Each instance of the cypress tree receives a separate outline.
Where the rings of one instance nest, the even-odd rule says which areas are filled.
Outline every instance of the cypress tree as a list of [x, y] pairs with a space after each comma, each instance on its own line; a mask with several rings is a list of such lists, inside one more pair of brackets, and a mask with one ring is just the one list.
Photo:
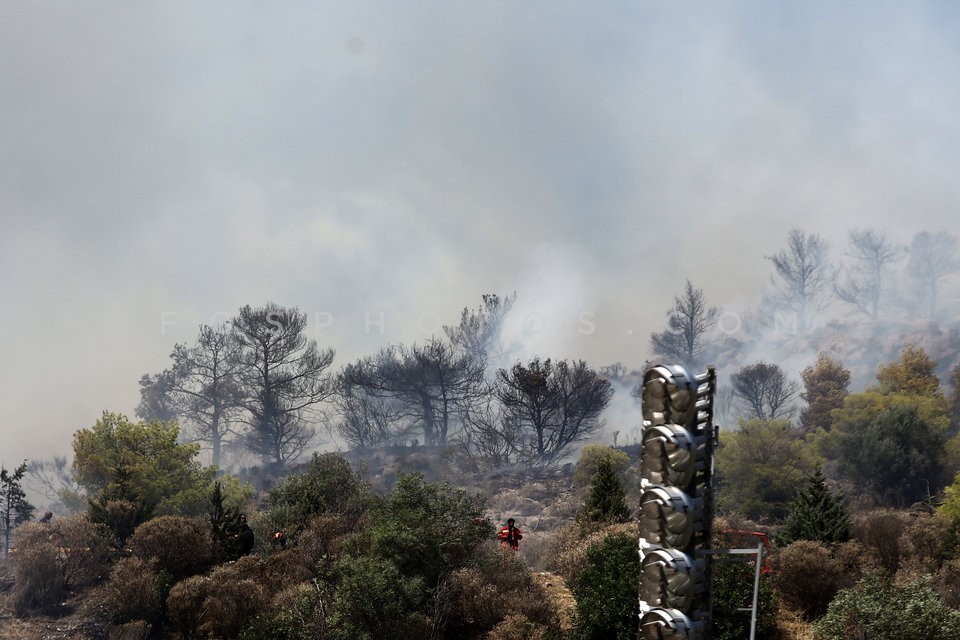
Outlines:
[[828, 543], [835, 542], [844, 542], [850, 539], [850, 519], [841, 492], [834, 493], [827, 486], [822, 470], [818, 468], [813, 475], [808, 477], [806, 485], [800, 489], [790, 506], [787, 518], [778, 529], [775, 537], [778, 544], [784, 546], [798, 540], [808, 540]]
[[626, 503], [624, 489], [608, 457], [603, 457], [598, 463], [596, 471], [593, 476], [589, 495], [582, 509], [578, 519], [582, 521], [593, 522], [624, 522], [630, 519], [630, 513]]

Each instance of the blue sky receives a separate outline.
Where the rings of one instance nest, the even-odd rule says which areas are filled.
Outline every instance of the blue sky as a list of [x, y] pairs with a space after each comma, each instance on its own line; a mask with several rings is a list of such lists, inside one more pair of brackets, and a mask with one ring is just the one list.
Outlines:
[[174, 342], [193, 340], [198, 326], [268, 300], [300, 308], [312, 317], [311, 336], [338, 351], [336, 367], [388, 343], [420, 340], [488, 292], [518, 292], [518, 319], [547, 319], [527, 344], [530, 353], [639, 367], [673, 297], [689, 277], [718, 307], [749, 309], [770, 277], [765, 256], [780, 249], [791, 227], [822, 234], [839, 247], [850, 227], [876, 227], [903, 241], [919, 230], [958, 232], [960, 69], [958, 13], [953, 3], [851, 2], [301, 2], [275, 7], [260, 3], [24, 3], [0, 1], [0, 305], [0, 394], [3, 465], [69, 451], [71, 433], [92, 424], [104, 408], [133, 414], [140, 374], [162, 370]]

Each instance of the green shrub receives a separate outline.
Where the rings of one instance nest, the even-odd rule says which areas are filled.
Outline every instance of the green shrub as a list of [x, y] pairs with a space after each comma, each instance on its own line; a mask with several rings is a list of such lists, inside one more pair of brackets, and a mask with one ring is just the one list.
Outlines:
[[380, 640], [385, 637], [400, 640], [418, 640], [430, 636], [430, 626], [425, 615], [421, 613], [426, 591], [422, 578], [409, 576], [400, 572], [390, 560], [368, 556], [341, 560], [335, 566], [339, 581], [334, 597], [332, 613], [329, 618], [330, 637], [337, 640]]
[[327, 611], [326, 600], [328, 596], [318, 584], [300, 583], [286, 588], [276, 595], [266, 611], [252, 619], [248, 625], [240, 634], [240, 640], [313, 640], [326, 637], [327, 629], [326, 619]]
[[630, 512], [626, 504], [624, 490], [621, 482], [615, 472], [609, 458], [604, 457], [599, 460], [591, 482], [590, 492], [578, 517], [579, 520], [589, 522], [626, 522], [630, 517]]
[[[714, 575], [712, 640], [740, 640], [749, 637], [750, 613], [733, 612], [736, 609], [752, 606], [755, 576], [755, 566], [750, 563], [741, 561], [721, 561], [714, 563]], [[757, 630], [757, 638], [773, 638], [776, 630], [776, 617], [779, 606], [769, 575], [762, 575], [758, 597]]]
[[471, 495], [446, 483], [426, 483], [419, 474], [401, 474], [393, 492], [369, 513], [369, 552], [375, 556], [389, 560], [407, 577], [419, 577], [425, 585], [434, 586], [440, 584], [442, 577], [465, 564], [484, 541], [492, 538], [494, 531], [493, 526], [484, 516], [485, 501], [481, 495]]
[[640, 567], [636, 538], [623, 534], [606, 537], [599, 545], [588, 549], [586, 564], [577, 575], [571, 589], [576, 600], [576, 637], [580, 640], [636, 640], [638, 629], [638, 591]]
[[365, 485], [346, 459], [335, 453], [314, 454], [303, 472], [291, 476], [269, 492], [269, 519], [276, 529], [284, 531], [289, 538], [295, 539], [300, 531], [305, 528], [312, 518], [318, 515], [331, 512], [344, 514], [354, 519], [364, 511], [368, 493]]
[[815, 640], [847, 640], [851, 638], [862, 638], [872, 640], [941, 640], [947, 638], [960, 638], [960, 612], [950, 608], [928, 585], [926, 579], [922, 578], [901, 586], [895, 585], [890, 578], [879, 574], [870, 574], [857, 583], [853, 588], [842, 590], [830, 605], [825, 616], [814, 625]]
[[600, 461], [607, 461], [621, 482], [625, 481], [625, 476], [630, 467], [630, 457], [622, 451], [601, 444], [587, 444], [581, 449], [579, 458], [573, 470], [572, 479], [574, 486], [579, 489], [587, 487], [590, 483], [598, 468]]

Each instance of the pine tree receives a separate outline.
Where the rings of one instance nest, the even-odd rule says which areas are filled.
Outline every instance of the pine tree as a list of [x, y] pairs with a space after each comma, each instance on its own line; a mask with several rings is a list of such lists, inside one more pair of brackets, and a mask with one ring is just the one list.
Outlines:
[[34, 508], [25, 498], [26, 494], [22, 487], [22, 479], [27, 469], [27, 463], [25, 461], [11, 473], [4, 468], [0, 469], [0, 532], [3, 536], [3, 554], [5, 558], [10, 547], [10, 540], [13, 529], [18, 525], [30, 519]]
[[622, 484], [616, 474], [608, 456], [598, 462], [597, 469], [593, 476], [589, 495], [579, 515], [578, 520], [589, 522], [624, 522], [630, 519], [630, 513], [625, 500], [625, 494]]
[[850, 539], [850, 523], [849, 514], [843, 501], [843, 494], [839, 492], [835, 493], [828, 488], [822, 470], [818, 468], [813, 475], [808, 477], [806, 486], [802, 487], [791, 504], [787, 518], [778, 529], [776, 535], [777, 543], [784, 546], [798, 540], [808, 540], [824, 542], [844, 542]]
[[210, 495], [210, 506], [208, 512], [215, 555], [218, 562], [230, 559], [237, 559], [240, 555], [239, 535], [240, 531], [239, 521], [240, 513], [236, 508], [224, 506], [224, 501], [221, 482], [216, 481]]
[[815, 365], [808, 366], [801, 374], [805, 389], [799, 396], [809, 404], [800, 414], [800, 426], [804, 432], [809, 433], [819, 428], [829, 431], [832, 423], [830, 416], [832, 410], [841, 407], [848, 392], [851, 379], [851, 372], [844, 368], [840, 362], [833, 360], [826, 352], [820, 352]]

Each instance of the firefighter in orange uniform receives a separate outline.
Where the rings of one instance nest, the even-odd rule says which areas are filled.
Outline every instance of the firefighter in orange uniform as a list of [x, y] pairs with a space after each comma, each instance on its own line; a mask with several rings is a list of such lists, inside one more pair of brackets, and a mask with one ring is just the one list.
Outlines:
[[519, 542], [522, 538], [522, 534], [520, 529], [514, 525], [515, 521], [512, 517], [507, 522], [500, 530], [498, 536], [501, 542], [501, 549], [505, 551], [511, 548], [514, 552], [518, 551]]

